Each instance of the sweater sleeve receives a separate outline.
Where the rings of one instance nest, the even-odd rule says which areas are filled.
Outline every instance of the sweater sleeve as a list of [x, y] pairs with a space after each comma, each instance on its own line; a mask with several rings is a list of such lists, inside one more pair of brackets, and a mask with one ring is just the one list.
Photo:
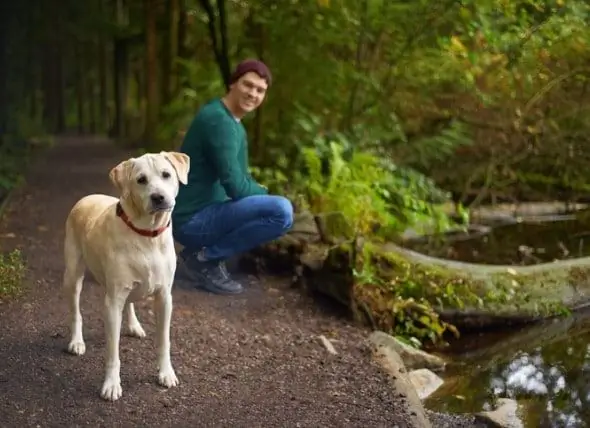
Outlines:
[[234, 200], [254, 195], [267, 194], [267, 190], [259, 184], [245, 172], [243, 172], [238, 160], [238, 153], [239, 145], [238, 136], [234, 127], [230, 126], [222, 121], [218, 121], [211, 125], [209, 135], [209, 151], [211, 159], [218, 173], [221, 184], [230, 198]]

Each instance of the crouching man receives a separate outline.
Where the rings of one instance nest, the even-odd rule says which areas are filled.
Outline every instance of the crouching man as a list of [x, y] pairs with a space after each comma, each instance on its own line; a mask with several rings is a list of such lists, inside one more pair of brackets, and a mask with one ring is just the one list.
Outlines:
[[293, 221], [293, 207], [289, 200], [281, 196], [269, 195], [266, 188], [257, 183], [249, 173], [247, 140], [246, 131], [240, 119], [260, 106], [271, 83], [271, 73], [265, 64], [256, 60], [245, 60], [237, 66], [231, 77], [231, 85], [225, 96], [210, 101], [199, 110], [186, 133], [180, 151], [190, 156], [191, 164], [187, 185], [181, 186], [173, 213], [173, 231], [175, 239], [185, 247], [180, 255], [181, 268], [188, 277], [195, 282], [195, 286], [219, 294], [236, 294], [243, 291], [243, 286], [229, 275], [224, 262], [228, 258], [280, 237], [291, 228]]

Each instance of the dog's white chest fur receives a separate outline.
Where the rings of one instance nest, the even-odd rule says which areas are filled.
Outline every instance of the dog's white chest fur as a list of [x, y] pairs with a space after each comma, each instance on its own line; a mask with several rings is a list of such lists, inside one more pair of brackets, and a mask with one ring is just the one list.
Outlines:
[[169, 252], [175, 250], [167, 248], [163, 248], [148, 255], [143, 254], [137, 257], [130, 257], [129, 264], [130, 276], [134, 280], [129, 284], [130, 292], [128, 299], [134, 302], [144, 299], [152, 295], [159, 290], [169, 288], [173, 279], [174, 269], [171, 263], [162, 262], [171, 259]]

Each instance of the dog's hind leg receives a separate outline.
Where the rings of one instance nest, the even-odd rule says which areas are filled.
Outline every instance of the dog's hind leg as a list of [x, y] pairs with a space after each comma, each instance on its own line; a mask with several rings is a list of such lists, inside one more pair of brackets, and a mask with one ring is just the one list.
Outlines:
[[85, 266], [81, 250], [79, 247], [74, 231], [69, 222], [66, 222], [66, 228], [64, 246], [65, 270], [63, 280], [63, 289], [68, 300], [70, 321], [71, 339], [68, 346], [68, 352], [77, 355], [83, 355], [86, 349], [83, 337], [83, 326], [82, 317], [80, 309], [80, 297], [83, 285]]
[[127, 300], [125, 305], [125, 309], [127, 317], [127, 323], [130, 335], [134, 337], [143, 338], [147, 336], [139, 321], [136, 315], [135, 311], [134, 304]]

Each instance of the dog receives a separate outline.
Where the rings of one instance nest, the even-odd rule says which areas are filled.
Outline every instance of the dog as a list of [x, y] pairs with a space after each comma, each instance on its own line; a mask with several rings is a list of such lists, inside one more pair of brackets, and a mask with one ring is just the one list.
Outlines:
[[69, 304], [71, 339], [68, 345], [68, 353], [81, 356], [86, 350], [83, 334], [80, 298], [86, 268], [105, 289], [103, 320], [106, 343], [105, 374], [100, 396], [107, 401], [117, 401], [122, 395], [119, 350], [122, 320], [124, 311], [130, 335], [141, 338], [147, 336], [135, 313], [134, 303], [153, 295], [156, 320], [158, 377], [159, 384], [167, 388], [174, 387], [179, 383], [170, 359], [170, 334], [172, 305], [172, 285], [176, 267], [176, 255], [171, 228], [171, 212], [174, 206], [180, 183], [187, 184], [191, 158], [182, 152], [150, 153], [123, 161], [109, 172], [110, 180], [120, 194], [120, 198], [99, 194], [88, 195], [78, 200], [69, 213], [65, 225], [64, 253], [65, 265], [63, 288]]

